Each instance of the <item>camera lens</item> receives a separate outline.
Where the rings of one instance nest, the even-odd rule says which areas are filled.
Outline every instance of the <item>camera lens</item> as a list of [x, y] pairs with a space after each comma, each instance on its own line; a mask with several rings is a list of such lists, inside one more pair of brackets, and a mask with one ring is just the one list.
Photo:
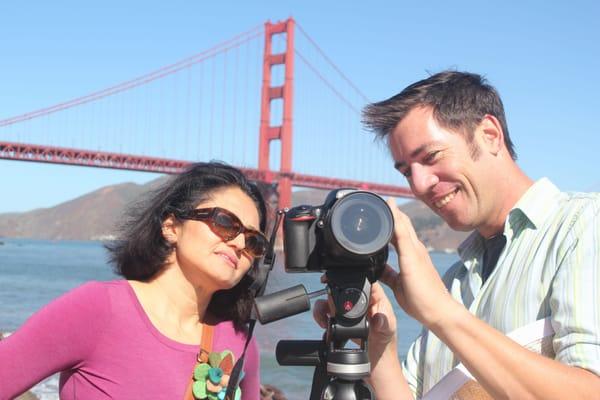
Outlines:
[[345, 237], [351, 242], [363, 245], [373, 241], [377, 236], [381, 228], [381, 218], [371, 206], [366, 204], [352, 204], [344, 210], [344, 214], [340, 217], [341, 221], [341, 230]]
[[331, 229], [334, 237], [339, 244], [348, 251], [355, 254], [364, 255], [376, 253], [388, 244], [392, 234], [393, 224], [393, 218], [388, 206], [379, 196], [369, 192], [355, 192], [342, 197], [334, 206], [331, 212]]

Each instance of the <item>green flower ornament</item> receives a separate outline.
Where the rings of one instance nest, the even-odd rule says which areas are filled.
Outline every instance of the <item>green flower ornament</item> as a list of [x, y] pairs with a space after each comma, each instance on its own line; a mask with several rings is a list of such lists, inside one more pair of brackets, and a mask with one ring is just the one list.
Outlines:
[[[198, 363], [194, 370], [192, 392], [195, 399], [224, 400], [231, 373], [235, 364], [233, 352], [226, 350], [220, 353], [216, 352], [209, 353], [208, 363]], [[241, 390], [237, 386], [233, 400], [241, 400]], [[239, 379], [243, 379], [243, 370]]]

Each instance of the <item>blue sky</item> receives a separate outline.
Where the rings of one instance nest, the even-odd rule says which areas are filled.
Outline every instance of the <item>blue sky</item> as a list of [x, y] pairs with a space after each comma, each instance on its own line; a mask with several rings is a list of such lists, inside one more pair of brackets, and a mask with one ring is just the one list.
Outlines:
[[[516, 146], [520, 165], [533, 179], [548, 176], [564, 190], [600, 190], [600, 129], [595, 117], [600, 113], [600, 25], [597, 21], [600, 5], [592, 1], [553, 2], [531, 1], [483, 2], [479, 1], [433, 2], [374, 1], [366, 2], [278, 1], [227, 2], [191, 1], [105, 1], [96, 3], [76, 1], [0, 2], [0, 120], [74, 98], [141, 75], [194, 54], [268, 20], [275, 21], [293, 16], [326, 53], [371, 100], [380, 100], [395, 94], [407, 85], [434, 72], [449, 68], [483, 73], [499, 91], [504, 101], [511, 135]], [[106, 185], [130, 181], [142, 183], [155, 178], [153, 174], [86, 168], [80, 168], [0, 160], [3, 191], [0, 200], [0, 213], [52, 206]]]

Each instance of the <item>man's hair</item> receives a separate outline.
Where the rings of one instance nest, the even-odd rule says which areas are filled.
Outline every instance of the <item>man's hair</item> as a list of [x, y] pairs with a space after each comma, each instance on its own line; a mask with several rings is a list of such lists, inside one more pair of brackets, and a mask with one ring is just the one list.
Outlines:
[[486, 115], [492, 115], [498, 119], [504, 134], [504, 143], [512, 158], [516, 160], [517, 156], [510, 138], [502, 102], [495, 88], [488, 84], [486, 79], [477, 74], [457, 71], [443, 71], [411, 85], [407, 87], [398, 94], [386, 100], [368, 105], [363, 109], [363, 122], [366, 127], [383, 138], [389, 135], [409, 112], [416, 107], [427, 107], [432, 109], [434, 118], [440, 126], [464, 134], [467, 142], [472, 143], [474, 130]]
[[[148, 281], [164, 269], [168, 257], [175, 249], [162, 235], [162, 223], [171, 215], [173, 209], [190, 210], [208, 199], [216, 192], [225, 188], [238, 188], [252, 199], [258, 211], [260, 220], [260, 230], [264, 232], [266, 228], [267, 211], [265, 201], [257, 186], [248, 180], [241, 171], [231, 166], [219, 162], [195, 163], [180, 174], [173, 177], [156, 190], [153, 194], [130, 206], [121, 225], [120, 240], [106, 245], [110, 261], [114, 266], [115, 272], [130, 280]], [[230, 289], [217, 291], [213, 295], [208, 307], [211, 314], [221, 320], [232, 320], [237, 329], [243, 329], [250, 315], [254, 294], [250, 288], [255, 278], [257, 259], [254, 266], [237, 285]]]

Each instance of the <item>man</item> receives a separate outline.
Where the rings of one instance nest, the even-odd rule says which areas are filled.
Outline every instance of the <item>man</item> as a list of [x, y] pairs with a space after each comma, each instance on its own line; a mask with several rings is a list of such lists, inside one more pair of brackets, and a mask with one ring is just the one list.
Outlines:
[[[402, 367], [397, 358], [395, 318], [381, 287], [375, 285], [372, 298], [372, 319], [369, 345], [372, 365], [371, 383], [379, 400], [420, 398], [461, 361], [491, 397], [517, 399], [600, 399], [600, 213], [600, 197], [596, 194], [562, 194], [547, 178], [534, 182], [519, 168], [506, 123], [502, 103], [496, 91], [477, 74], [446, 71], [411, 85], [390, 99], [367, 106], [363, 115], [366, 126], [387, 140], [396, 167], [407, 179], [414, 194], [456, 230], [474, 231], [459, 248], [460, 261], [440, 279], [424, 246], [418, 239], [408, 218], [390, 201], [396, 225], [392, 243], [398, 252], [399, 273], [388, 267], [380, 280], [391, 287], [400, 306], [423, 325], [424, 331], [411, 347]], [[554, 359], [541, 356], [524, 348], [507, 338], [505, 334], [548, 316], [556, 335], [553, 339]]]

